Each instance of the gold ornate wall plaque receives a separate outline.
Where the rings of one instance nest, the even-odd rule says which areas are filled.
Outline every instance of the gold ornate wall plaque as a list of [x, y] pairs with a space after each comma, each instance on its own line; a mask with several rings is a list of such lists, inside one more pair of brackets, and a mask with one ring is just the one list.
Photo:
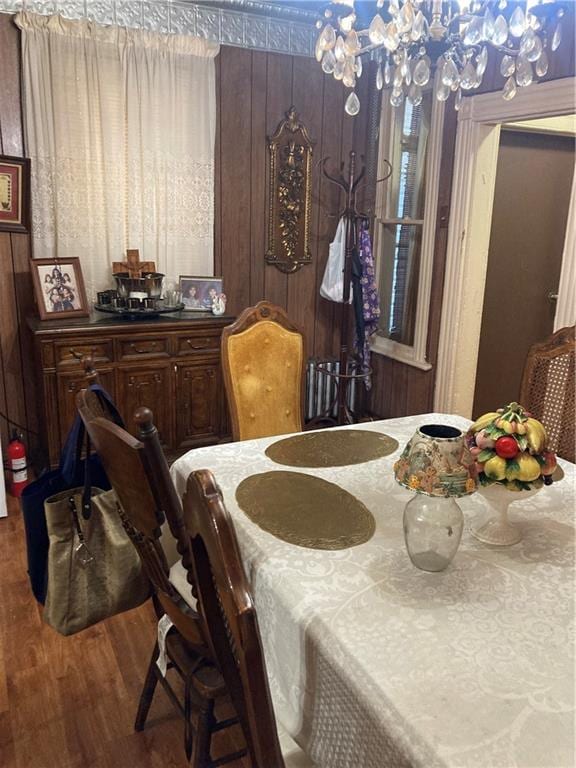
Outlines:
[[286, 118], [279, 124], [273, 136], [268, 139], [269, 156], [268, 177], [268, 247], [266, 253], [266, 261], [286, 273], [296, 272], [304, 264], [311, 262], [311, 254], [309, 246], [309, 232], [311, 209], [311, 195], [312, 143], [305, 127], [300, 120], [293, 105], [286, 113]]

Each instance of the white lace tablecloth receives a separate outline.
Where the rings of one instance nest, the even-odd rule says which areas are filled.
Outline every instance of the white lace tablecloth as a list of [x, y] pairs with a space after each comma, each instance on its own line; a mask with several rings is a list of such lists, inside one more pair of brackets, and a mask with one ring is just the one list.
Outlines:
[[[459, 551], [449, 569], [437, 574], [419, 571], [411, 564], [404, 547], [401, 519], [410, 492], [396, 485], [391, 466], [417, 427], [429, 422], [467, 427], [462, 418], [431, 414], [360, 425], [364, 428], [387, 433], [400, 441], [399, 451], [389, 457], [349, 467], [301, 470], [341, 485], [366, 504], [376, 519], [376, 534], [367, 544], [336, 552], [305, 549], [282, 542], [253, 524], [236, 505], [235, 490], [242, 479], [258, 472], [287, 469], [267, 459], [263, 450], [278, 437], [193, 450], [176, 461], [171, 472], [181, 494], [190, 471], [206, 467], [214, 472], [233, 520], [255, 599], [277, 719], [322, 768], [397, 768], [415, 766], [568, 768], [574, 765], [574, 465], [562, 461], [565, 479], [510, 507], [510, 519], [523, 527], [523, 542], [502, 550], [482, 545], [465, 530]], [[459, 501], [468, 525], [483, 507], [479, 494]]]

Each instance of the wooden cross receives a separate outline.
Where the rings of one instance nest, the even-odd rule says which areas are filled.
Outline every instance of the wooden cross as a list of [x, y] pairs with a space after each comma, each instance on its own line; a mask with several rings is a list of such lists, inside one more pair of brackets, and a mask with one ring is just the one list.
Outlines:
[[126, 252], [127, 256], [125, 262], [113, 262], [112, 269], [113, 274], [115, 274], [128, 271], [130, 277], [133, 278], [140, 277], [142, 273], [156, 272], [156, 267], [155, 262], [149, 261], [139, 262], [139, 249], [128, 249]]

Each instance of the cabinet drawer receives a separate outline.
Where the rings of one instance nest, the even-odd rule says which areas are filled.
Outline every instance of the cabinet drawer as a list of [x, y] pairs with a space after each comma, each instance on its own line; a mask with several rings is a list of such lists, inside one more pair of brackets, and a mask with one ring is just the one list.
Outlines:
[[179, 335], [177, 338], [177, 356], [196, 354], [203, 352], [219, 352], [221, 335], [220, 331], [208, 331], [204, 334], [193, 334]]
[[55, 345], [55, 360], [56, 366], [69, 367], [80, 367], [83, 356], [91, 356], [95, 363], [107, 363], [113, 361], [113, 345], [111, 339], [96, 339], [88, 341], [85, 339], [76, 341], [70, 340], [63, 342], [57, 342]]
[[128, 360], [162, 358], [169, 356], [169, 339], [166, 337], [151, 337], [133, 337], [121, 338], [119, 341], [120, 348], [119, 359], [124, 360]]

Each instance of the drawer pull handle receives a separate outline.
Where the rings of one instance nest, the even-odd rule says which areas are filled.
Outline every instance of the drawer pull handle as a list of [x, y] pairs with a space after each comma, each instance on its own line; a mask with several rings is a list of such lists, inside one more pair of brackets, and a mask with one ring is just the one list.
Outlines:
[[131, 343], [130, 346], [133, 351], [139, 354], [144, 354], [149, 353], [156, 350], [157, 346], [157, 342], [151, 342], [150, 347], [145, 349], [139, 348], [137, 347], [135, 343]]
[[89, 353], [85, 352], [77, 352], [72, 346], [69, 349], [70, 354], [78, 361], [83, 361], [87, 355], [95, 356], [96, 351], [96, 347], [92, 347]]
[[193, 344], [191, 339], [186, 339], [186, 343], [189, 345], [191, 349], [196, 350], [200, 350], [205, 349], [207, 345], [208, 347], [209, 341], [208, 339], [204, 339], [204, 343], [198, 344]]

